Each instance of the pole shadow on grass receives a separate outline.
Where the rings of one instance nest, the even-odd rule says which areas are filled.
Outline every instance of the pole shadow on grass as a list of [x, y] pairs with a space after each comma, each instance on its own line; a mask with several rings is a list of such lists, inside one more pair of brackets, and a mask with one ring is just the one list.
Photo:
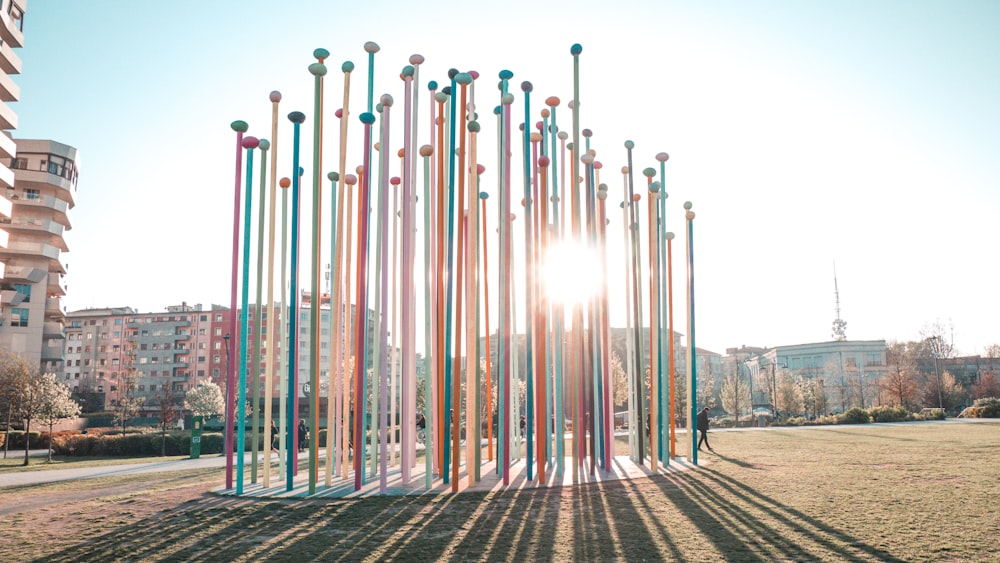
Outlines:
[[692, 523], [730, 560], [755, 561], [779, 559], [802, 560], [823, 560], [832, 556], [844, 561], [868, 561], [872, 559], [900, 563], [904, 561], [882, 550], [864, 543], [856, 537], [828, 525], [802, 512], [763, 494], [737, 480], [706, 467], [696, 473], [669, 474], [655, 480], [671, 503], [688, 516]]

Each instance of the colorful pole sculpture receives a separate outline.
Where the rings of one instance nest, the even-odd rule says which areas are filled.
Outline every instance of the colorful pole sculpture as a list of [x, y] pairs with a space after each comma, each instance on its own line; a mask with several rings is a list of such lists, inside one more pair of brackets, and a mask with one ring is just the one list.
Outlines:
[[[424, 312], [425, 326], [425, 364], [424, 388], [425, 396], [424, 419], [425, 423], [424, 434], [425, 458], [425, 487], [430, 489], [432, 485], [433, 461], [435, 457], [432, 446], [434, 433], [433, 408], [432, 398], [433, 394], [433, 375], [431, 371], [432, 330], [432, 306], [433, 281], [428, 274], [424, 282], [425, 307]], [[431, 211], [432, 207], [430, 194], [431, 176], [431, 157], [434, 149], [429, 145], [422, 145], [419, 152], [423, 160], [424, 170], [423, 182], [424, 186], [424, 269], [430, 274], [432, 260]]]
[[325, 448], [326, 458], [324, 477], [325, 486], [332, 486], [332, 475], [339, 467], [339, 447], [335, 447], [338, 431], [342, 424], [338, 415], [339, 382], [338, 371], [340, 347], [337, 335], [340, 328], [339, 320], [340, 302], [339, 282], [338, 243], [341, 226], [338, 220], [338, 208], [337, 185], [340, 175], [335, 170], [326, 174], [331, 183], [331, 224], [330, 257], [335, 269], [333, 280], [334, 286], [330, 288], [330, 311], [329, 320], [330, 348], [328, 371], [328, 396], [326, 417], [327, 427]]
[[[670, 421], [666, 424], [661, 423], [660, 428], [661, 460], [668, 466], [674, 450], [668, 446], [674, 434], [674, 424], [671, 405], [673, 401], [674, 390], [670, 382], [672, 376], [670, 362], [670, 354], [672, 350], [673, 334], [668, 330], [667, 325], [669, 300], [667, 294], [667, 272], [669, 267], [667, 254], [666, 223], [666, 201], [668, 197], [665, 181], [664, 166], [669, 157], [667, 153], [661, 152], [654, 157], [660, 163], [660, 186], [658, 234], [659, 258], [660, 266], [659, 271], [660, 281], [658, 287], [660, 298], [660, 364], [661, 376], [660, 413]], [[662, 372], [665, 367], [668, 371], [667, 378], [662, 378]]]
[[371, 112], [361, 113], [360, 119], [364, 126], [364, 140], [365, 154], [361, 177], [358, 217], [359, 227], [357, 254], [358, 265], [355, 330], [355, 376], [354, 394], [355, 398], [354, 421], [355, 451], [354, 461], [355, 479], [355, 490], [361, 490], [363, 475], [363, 454], [358, 451], [359, 445], [363, 453], [366, 441], [364, 424], [365, 398], [367, 327], [367, 283], [368, 241], [369, 235], [368, 220], [369, 214], [371, 155], [368, 149], [371, 145], [371, 130], [376, 118]]
[[634, 335], [634, 346], [636, 373], [635, 378], [635, 408], [639, 430], [637, 442], [639, 463], [643, 463], [645, 457], [644, 453], [645, 431], [646, 421], [643, 415], [644, 410], [643, 353], [641, 334], [642, 330], [642, 316], [641, 291], [639, 283], [641, 276], [641, 263], [639, 259], [639, 223], [636, 205], [640, 198], [634, 191], [632, 157], [633, 141], [625, 141], [625, 147], [628, 155], [627, 176], [630, 216], [631, 236], [631, 284], [633, 291], [632, 311], [635, 322], [633, 327]]
[[487, 412], [487, 439], [488, 461], [494, 461], [494, 413], [492, 389], [492, 360], [490, 334], [489, 309], [488, 256], [488, 239], [486, 213], [486, 201], [489, 196], [488, 192], [483, 191], [478, 194], [481, 201], [482, 241], [482, 249], [483, 263], [482, 276], [484, 291], [485, 337], [485, 356], [486, 360], [485, 379], [485, 401]]
[[308, 486], [310, 495], [315, 493], [318, 474], [318, 455], [320, 386], [319, 373], [321, 369], [319, 339], [321, 292], [320, 278], [322, 274], [320, 266], [322, 225], [321, 218], [322, 201], [321, 178], [322, 162], [321, 158], [322, 140], [322, 102], [323, 80], [327, 70], [323, 62], [330, 54], [326, 49], [318, 48], [312, 54], [319, 62], [310, 64], [308, 69], [314, 78], [314, 111], [315, 117], [313, 125], [312, 216], [311, 277], [310, 322], [309, 332], [310, 338], [310, 376], [309, 411], [310, 415], [309, 466]]
[[686, 359], [688, 374], [688, 401], [690, 408], [688, 419], [688, 431], [690, 442], [690, 460], [696, 465], [698, 464], [697, 435], [695, 424], [699, 406], [697, 399], [697, 356], [695, 334], [694, 264], [693, 241], [693, 221], [696, 215], [691, 209], [693, 204], [689, 201], [684, 203], [686, 224], [687, 292], [687, 320], [688, 342]]
[[676, 457], [676, 426], [675, 405], [676, 401], [675, 370], [675, 356], [674, 341], [672, 291], [672, 241], [675, 233], [667, 232], [665, 236], [667, 243], [667, 270], [668, 290], [667, 294], [668, 306], [668, 330], [669, 334], [668, 349], [668, 361], [670, 396], [669, 412], [670, 424], [670, 457]]
[[[259, 144], [261, 151], [261, 166], [258, 211], [258, 233], [256, 295], [254, 307], [254, 316], [255, 324], [252, 368], [250, 385], [253, 385], [252, 396], [252, 415], [251, 420], [252, 428], [251, 483], [257, 483], [259, 442], [260, 406], [260, 367], [262, 336], [262, 313], [261, 309], [262, 295], [264, 236], [265, 183], [267, 178], [267, 152], [271, 144], [265, 139], [260, 139]], [[269, 460], [265, 465], [270, 466]]]
[[240, 350], [239, 357], [240, 367], [237, 404], [238, 412], [237, 456], [239, 460], [237, 472], [236, 494], [243, 494], [245, 459], [246, 391], [248, 323], [247, 312], [248, 307], [250, 247], [250, 214], [252, 206], [252, 163], [253, 149], [259, 145], [259, 141], [256, 137], [248, 136], [243, 138], [243, 146], [247, 151], [245, 208], [244, 213], [244, 238], [243, 243], [242, 294], [240, 313]]
[[[282, 193], [281, 243], [281, 258], [279, 282], [279, 291], [283, 292], [285, 281], [288, 277], [287, 273], [288, 261], [289, 209], [288, 211], [289, 188], [292, 182], [287, 176], [278, 180]], [[284, 468], [292, 467], [288, 458], [290, 451], [289, 435], [288, 396], [288, 385], [279, 385], [279, 458]], [[279, 341], [287, 345], [289, 337], [288, 333], [289, 305], [287, 299], [282, 298], [279, 316], [281, 317]], [[287, 383], [289, 368], [289, 353], [281, 354], [281, 360], [277, 370], [283, 374]]]
[[[293, 124], [293, 161], [291, 225], [290, 279], [287, 351], [298, 351], [298, 298], [299, 288], [298, 281], [300, 197], [301, 174], [299, 165], [301, 125], [305, 120], [305, 115], [301, 112], [296, 111], [289, 114], [288, 118]], [[286, 424], [287, 440], [286, 490], [291, 491], [293, 487], [293, 478], [297, 469], [298, 457], [297, 453], [298, 435], [295, 422], [298, 401], [297, 386], [299, 362], [297, 352], [287, 353], [289, 357], [286, 386], [287, 390]]]
[[[237, 291], [238, 277], [239, 249], [241, 182], [243, 143], [244, 134], [249, 127], [245, 121], [234, 121], [231, 125], [231, 129], [237, 133], [236, 155], [235, 191], [233, 238], [230, 316], [230, 338], [234, 338], [236, 333]], [[235, 365], [230, 359], [227, 366], [226, 405], [226, 428], [224, 441], [226, 453], [226, 489], [233, 489], [233, 430], [236, 386]], [[226, 346], [229, 346], [227, 338]]]
[[651, 168], [645, 168], [642, 173], [647, 177], [647, 183], [649, 194], [647, 206], [647, 240], [649, 260], [649, 284], [650, 298], [649, 302], [650, 384], [649, 394], [650, 442], [649, 446], [651, 471], [657, 471], [659, 458], [658, 453], [659, 420], [658, 415], [659, 383], [659, 361], [658, 314], [659, 310], [658, 293], [657, 240], [658, 223], [656, 219], [656, 212], [659, 188], [659, 184], [651, 180], [655, 175], [655, 170]]
[[[348, 456], [350, 448], [350, 374], [349, 369], [350, 347], [350, 254], [351, 244], [350, 240], [352, 204], [347, 179], [353, 176], [346, 173], [347, 138], [349, 109], [350, 77], [355, 65], [350, 61], [345, 61], [341, 66], [344, 78], [342, 107], [335, 113], [339, 120], [340, 127], [338, 164], [340, 175], [338, 195], [337, 236], [337, 256], [335, 264], [335, 298], [332, 306], [336, 329], [342, 334], [342, 338], [334, 338], [336, 343], [334, 356], [339, 360], [338, 385], [339, 411], [335, 417], [340, 430], [337, 450], [341, 477], [346, 479], [348, 475]], [[349, 192], [346, 209], [344, 205], [345, 192]], [[345, 218], [347, 222], [346, 227], [342, 227]], [[348, 237], [345, 245], [344, 236]]]
[[[281, 99], [281, 94], [277, 91], [272, 91], [269, 96], [272, 106], [271, 159], [271, 168], [269, 198], [267, 286], [268, 290], [267, 295], [268, 327], [265, 348], [267, 352], [264, 382], [265, 399], [263, 428], [267, 429], [268, 458], [270, 461], [270, 451], [273, 447], [273, 438], [270, 434], [270, 429], [273, 418], [273, 383], [275, 349], [275, 335], [277, 324], [277, 317], [274, 300], [274, 272], [277, 172], [277, 155], [278, 105]], [[268, 461], [263, 467], [263, 488], [270, 488], [271, 463]]]

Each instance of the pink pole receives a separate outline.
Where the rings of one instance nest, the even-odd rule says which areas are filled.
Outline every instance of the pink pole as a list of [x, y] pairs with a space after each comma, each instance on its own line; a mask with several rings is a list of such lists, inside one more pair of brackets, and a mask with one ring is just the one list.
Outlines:
[[226, 489], [233, 489], [233, 477], [234, 461], [233, 456], [235, 389], [235, 365], [230, 358], [229, 341], [235, 338], [236, 332], [239, 250], [240, 214], [242, 151], [243, 134], [248, 130], [248, 124], [243, 121], [234, 121], [230, 127], [237, 132], [233, 238], [232, 265], [230, 319], [230, 328], [226, 339], [227, 353], [226, 405], [225, 412], [226, 428], [224, 442], [226, 453]]

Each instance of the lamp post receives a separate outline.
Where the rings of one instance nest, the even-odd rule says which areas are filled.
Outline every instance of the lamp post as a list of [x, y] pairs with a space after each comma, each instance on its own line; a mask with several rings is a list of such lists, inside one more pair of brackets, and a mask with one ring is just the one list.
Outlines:
[[935, 372], [937, 383], [937, 390], [939, 402], [938, 408], [943, 408], [943, 401], [941, 385], [941, 378], [938, 361], [940, 341], [940, 337], [936, 335], [928, 338], [928, 340], [932, 340], [936, 342], [932, 347], [932, 353], [934, 357], [935, 368]]

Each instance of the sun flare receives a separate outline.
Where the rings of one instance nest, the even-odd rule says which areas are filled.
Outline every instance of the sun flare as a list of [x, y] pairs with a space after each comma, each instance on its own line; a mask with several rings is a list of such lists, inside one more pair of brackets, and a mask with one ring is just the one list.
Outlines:
[[599, 255], [592, 249], [574, 242], [566, 241], [554, 245], [549, 248], [545, 257], [543, 268], [543, 276], [546, 287], [546, 294], [549, 299], [568, 308], [584, 304], [600, 290], [604, 275]]

